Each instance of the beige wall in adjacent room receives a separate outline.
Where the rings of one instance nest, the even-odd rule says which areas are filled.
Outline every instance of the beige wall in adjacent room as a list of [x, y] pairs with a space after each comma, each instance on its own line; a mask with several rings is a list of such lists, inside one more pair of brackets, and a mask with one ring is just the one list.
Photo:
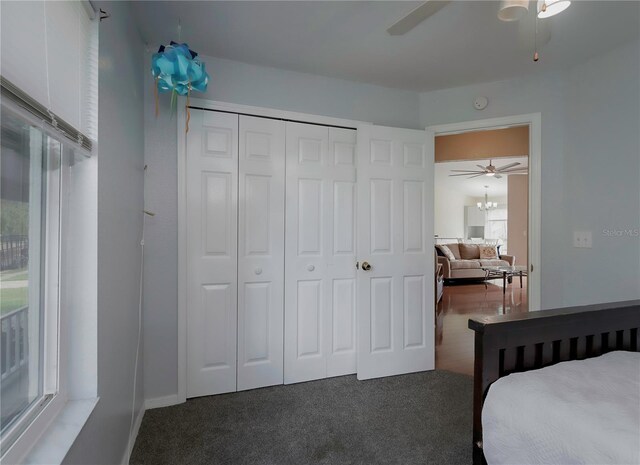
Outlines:
[[528, 175], [508, 175], [507, 230], [508, 254], [516, 256], [516, 265], [528, 265]]
[[467, 132], [458, 134], [439, 136], [435, 137], [435, 162], [467, 160], [480, 160], [504, 157], [529, 156], [529, 126], [519, 126], [510, 128]]

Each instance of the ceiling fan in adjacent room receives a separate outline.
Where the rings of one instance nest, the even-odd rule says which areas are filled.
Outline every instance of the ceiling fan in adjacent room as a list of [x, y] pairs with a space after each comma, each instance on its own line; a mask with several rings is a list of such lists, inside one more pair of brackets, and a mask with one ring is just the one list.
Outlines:
[[450, 170], [457, 174], [450, 174], [449, 177], [462, 176], [467, 176], [469, 179], [482, 176], [494, 177], [500, 179], [502, 174], [526, 174], [528, 170], [528, 166], [517, 166], [522, 164], [518, 162], [510, 163], [499, 168], [498, 168], [492, 164], [492, 160], [491, 159], [489, 165], [485, 166], [479, 165], [475, 165], [481, 170]]

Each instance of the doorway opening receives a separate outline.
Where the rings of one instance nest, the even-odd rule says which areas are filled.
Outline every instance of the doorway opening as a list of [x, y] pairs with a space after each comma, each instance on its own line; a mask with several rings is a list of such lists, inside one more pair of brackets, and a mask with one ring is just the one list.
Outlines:
[[473, 334], [467, 327], [469, 317], [528, 312], [538, 306], [536, 279], [531, 270], [538, 249], [530, 243], [537, 240], [537, 229], [532, 233], [532, 218], [539, 202], [529, 194], [539, 192], [534, 186], [539, 183], [536, 169], [539, 159], [539, 146], [534, 139], [539, 133], [536, 118], [526, 121], [515, 117], [512, 122], [486, 120], [483, 124], [473, 123], [436, 128], [434, 159], [434, 240], [436, 260], [436, 368], [472, 375], [474, 357]]

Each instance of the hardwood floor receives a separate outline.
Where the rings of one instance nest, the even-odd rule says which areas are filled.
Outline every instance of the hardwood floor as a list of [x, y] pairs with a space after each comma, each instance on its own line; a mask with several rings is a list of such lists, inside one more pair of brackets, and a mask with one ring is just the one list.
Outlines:
[[468, 327], [468, 319], [475, 316], [528, 312], [527, 293], [527, 280], [523, 278], [523, 285], [521, 289], [519, 278], [515, 277], [512, 284], [507, 284], [506, 292], [503, 296], [502, 282], [498, 280], [489, 282], [486, 290], [484, 283], [455, 284], [445, 286], [443, 297], [436, 309], [437, 318], [436, 331], [436, 368], [464, 374], [473, 375], [473, 343], [474, 333]]

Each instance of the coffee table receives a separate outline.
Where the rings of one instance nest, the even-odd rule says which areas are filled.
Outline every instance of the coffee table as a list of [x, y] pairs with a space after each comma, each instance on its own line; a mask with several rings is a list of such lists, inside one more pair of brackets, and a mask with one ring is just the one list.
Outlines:
[[482, 266], [481, 269], [485, 271], [485, 290], [487, 287], [487, 281], [490, 279], [496, 279], [503, 278], [503, 294], [506, 293], [507, 278], [511, 283], [513, 276], [520, 276], [520, 287], [523, 288], [523, 276], [528, 276], [528, 270], [527, 266]]

